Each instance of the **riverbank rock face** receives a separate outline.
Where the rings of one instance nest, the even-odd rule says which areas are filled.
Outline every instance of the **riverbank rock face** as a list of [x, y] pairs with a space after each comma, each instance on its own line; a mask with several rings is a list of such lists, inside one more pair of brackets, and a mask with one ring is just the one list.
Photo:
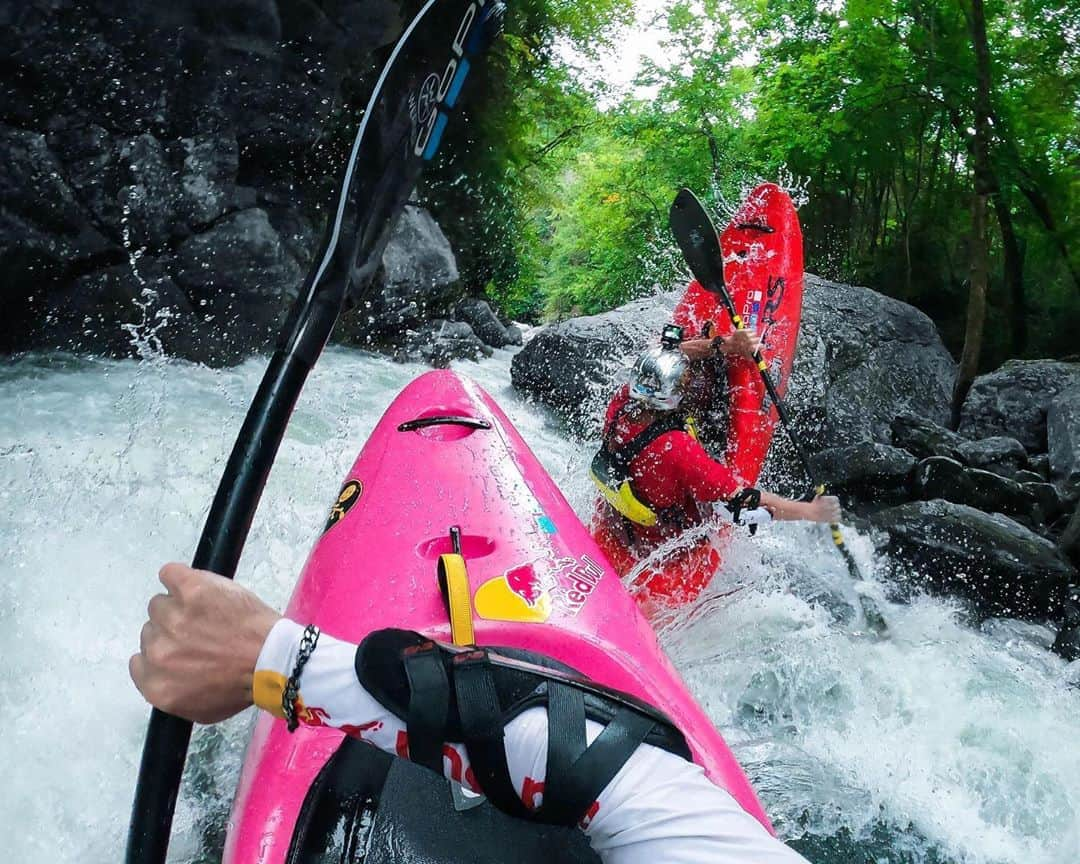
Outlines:
[[[214, 364], [234, 362], [269, 345], [318, 247], [356, 119], [376, 78], [378, 53], [397, 38], [405, 24], [401, 4], [387, 0], [349, 0], [321, 5], [298, 0], [183, 0], [162, 4], [89, 1], [78, 3], [12, 3], [0, 23], [0, 48], [6, 63], [0, 90], [0, 269], [5, 275], [5, 320], [0, 327], [0, 352], [53, 347], [125, 357], [156, 350]], [[453, 256], [429, 214], [411, 207], [394, 243], [386, 251], [369, 316], [386, 315], [390, 328], [415, 326], [450, 309], [460, 295]]]
[[938, 500], [908, 503], [881, 511], [871, 517], [871, 524], [883, 533], [880, 548], [891, 556], [896, 577], [915, 586], [940, 593], [957, 593], [972, 602], [980, 616], [1003, 615], [1039, 620], [1062, 617], [1069, 586], [1078, 574], [1051, 542], [1001, 514], [987, 514], [969, 506]]
[[976, 378], [962, 408], [959, 433], [973, 439], [994, 436], [1009, 436], [1017, 438], [1029, 453], [1047, 453], [1047, 416], [1049, 408], [1058, 394], [1070, 388], [1080, 386], [1080, 364], [1053, 360], [1010, 360], [993, 372]]
[[555, 411], [580, 431], [597, 433], [603, 410], [634, 358], [649, 346], [657, 344], [662, 327], [670, 322], [677, 298], [673, 292], [628, 303], [610, 312], [565, 321], [544, 328], [515, 356], [512, 365], [512, 383], [515, 388]]

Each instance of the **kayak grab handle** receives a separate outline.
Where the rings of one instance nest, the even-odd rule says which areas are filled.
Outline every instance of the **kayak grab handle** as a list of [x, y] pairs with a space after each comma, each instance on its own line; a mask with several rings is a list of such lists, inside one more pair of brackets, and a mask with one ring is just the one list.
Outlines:
[[481, 429], [486, 430], [491, 429], [491, 424], [483, 420], [468, 416], [446, 415], [438, 415], [436, 416], [422, 417], [401, 423], [396, 430], [400, 432], [406, 432], [415, 431], [433, 426], [444, 425], [453, 425], [462, 426], [472, 429]]
[[748, 223], [737, 223], [736, 228], [743, 230], [752, 230], [767, 234], [775, 233], [775, 229], [767, 224], [747, 222]]

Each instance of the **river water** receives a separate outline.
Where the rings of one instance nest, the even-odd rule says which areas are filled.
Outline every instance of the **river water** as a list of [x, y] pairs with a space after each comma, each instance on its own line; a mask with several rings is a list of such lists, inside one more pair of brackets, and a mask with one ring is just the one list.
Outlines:
[[[903, 606], [884, 601], [883, 585], [871, 585], [890, 625], [890, 639], [878, 640], [861, 628], [843, 568], [820, 530], [788, 523], [736, 540], [707, 604], [664, 630], [663, 643], [749, 772], [780, 832], [815, 862], [963, 862], [973, 864], [1076, 864], [1080, 859], [1080, 673], [1044, 650], [1049, 631], [1002, 620], [969, 627], [958, 605], [925, 597]], [[0, 822], [11, 861], [104, 864], [120, 858], [148, 710], [127, 678], [127, 666], [162, 561], [190, 559], [214, 488], [264, 360], [221, 371], [161, 360], [115, 362], [47, 355], [0, 364], [0, 772]], [[366, 436], [397, 391], [422, 369], [343, 349], [331, 349], [311, 376], [269, 482], [237, 578], [276, 604], [283, 604], [342, 478]], [[197, 730], [178, 813], [171, 861], [214, 861], [251, 719], [250, 712], [218, 727]], [[579, 512], [587, 515], [592, 495], [583, 468], [589, 447], [569, 439], [546, 414], [522, 402], [509, 387], [509, 352], [462, 366], [498, 399]], [[866, 573], [875, 569], [870, 539], [852, 534], [851, 543]]]

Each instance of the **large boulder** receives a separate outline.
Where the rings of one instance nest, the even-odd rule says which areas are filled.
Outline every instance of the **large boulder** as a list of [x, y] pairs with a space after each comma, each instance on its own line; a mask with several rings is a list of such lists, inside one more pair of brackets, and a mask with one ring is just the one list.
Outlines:
[[[866, 288], [838, 284], [807, 274], [799, 344], [787, 399], [801, 436], [813, 450], [874, 439], [889, 444], [891, 420], [905, 410], [944, 424], [948, 416], [955, 367], [931, 319], [913, 307]], [[678, 292], [636, 301], [610, 313], [565, 321], [541, 332], [514, 360], [514, 385], [573, 421], [595, 422], [602, 399], [614, 389], [615, 372], [657, 337], [663, 324], [668, 323]]]
[[1062, 391], [1051, 401], [1047, 416], [1048, 452], [1051, 476], [1070, 500], [1080, 499], [1080, 385]]
[[1052, 543], [1001, 514], [988, 514], [961, 504], [937, 500], [908, 503], [872, 515], [871, 524], [881, 532], [881, 549], [890, 556], [896, 579], [934, 592], [959, 594], [971, 601], [981, 616], [1003, 615], [1033, 620], [1060, 619], [1069, 584], [1076, 579], [1076, 572]]
[[[912, 306], [869, 289], [826, 281], [808, 274], [795, 374], [789, 386], [788, 404], [796, 415], [820, 411], [822, 423], [808, 423], [805, 433], [811, 446], [835, 446], [869, 439], [888, 443], [892, 442], [891, 423], [902, 412], [914, 413], [942, 425], [948, 420], [955, 365], [931, 319]], [[821, 402], [812, 382], [819, 382]]]
[[391, 234], [382, 257], [382, 264], [369, 300], [343, 316], [335, 335], [335, 340], [365, 347], [388, 345], [399, 346], [410, 340], [409, 331], [416, 330], [426, 321], [445, 320], [462, 293], [456, 260], [448, 241], [430, 213], [421, 207], [409, 206], [404, 212]]
[[1047, 452], [1047, 413], [1056, 396], [1063, 391], [1080, 385], [1080, 364], [1053, 360], [1010, 360], [994, 372], [976, 377], [962, 407], [959, 433], [973, 439], [1001, 435], [1016, 437], [1030, 453]]
[[635, 356], [651, 344], [656, 344], [663, 325], [670, 322], [676, 299], [675, 293], [667, 293], [629, 303], [610, 312], [565, 321], [544, 328], [513, 358], [511, 370], [513, 387], [552, 408], [581, 431], [596, 431], [604, 404], [613, 392], [621, 371], [628, 367]]

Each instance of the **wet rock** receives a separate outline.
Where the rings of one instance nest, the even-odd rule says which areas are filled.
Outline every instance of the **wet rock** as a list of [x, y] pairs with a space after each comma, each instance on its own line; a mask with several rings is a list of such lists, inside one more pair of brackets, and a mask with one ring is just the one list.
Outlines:
[[826, 449], [812, 458], [817, 477], [826, 483], [830, 492], [859, 501], [877, 504], [894, 503], [907, 498], [909, 482], [917, 460], [909, 453], [895, 447], [867, 441], [845, 447]]
[[1031, 453], [1047, 452], [1047, 412], [1057, 394], [1071, 387], [1080, 386], [1080, 364], [1051, 360], [1010, 360], [994, 372], [980, 376], [975, 380], [962, 408], [959, 433], [973, 439], [999, 435], [1014, 436]]
[[1047, 415], [1048, 453], [1051, 477], [1060, 487], [1069, 500], [1080, 498], [1080, 386], [1061, 391], [1051, 402]]
[[[1021, 487], [1036, 500], [1038, 510], [1034, 511], [1034, 518], [1037, 523], [1048, 526], [1054, 523], [1067, 512], [1067, 504], [1057, 487], [1040, 480], [1033, 482], [1022, 482]], [[1020, 482], [1019, 475], [1013, 481]], [[1019, 472], [1022, 474], [1030, 472]]]
[[210, 230], [192, 237], [181, 245], [176, 256], [175, 279], [185, 292], [200, 319], [210, 354], [219, 362], [234, 362], [270, 344], [283, 323], [285, 314], [300, 288], [303, 272], [261, 209], [252, 209], [232, 214], [215, 223]]
[[1052, 543], [1003, 515], [984, 513], [971, 507], [942, 500], [914, 502], [883, 510], [870, 517], [871, 524], [882, 533], [881, 550], [892, 557], [895, 578], [934, 592], [955, 593], [969, 600], [981, 616], [1002, 615], [1030, 620], [1057, 619], [1062, 615], [1067, 586], [1076, 579], [1076, 572]]
[[121, 185], [117, 193], [117, 200], [122, 210], [121, 227], [126, 245], [160, 251], [175, 233], [183, 233], [176, 210], [178, 191], [175, 172], [170, 164], [166, 150], [159, 140], [147, 133], [121, 143], [118, 153], [119, 179]]
[[503, 325], [487, 302], [481, 299], [473, 297], [467, 297], [458, 302], [454, 308], [454, 317], [458, 320], [468, 323], [477, 336], [486, 344], [495, 348], [503, 348], [514, 344], [520, 344], [520, 333], [516, 343], [508, 333], [508, 328]]
[[1080, 587], [1073, 585], [1070, 589], [1064, 605], [1064, 611], [1062, 623], [1052, 646], [1053, 651], [1069, 662], [1080, 659]]
[[47, 138], [50, 147], [61, 162], [68, 182], [75, 196], [89, 212], [89, 220], [116, 243], [123, 242], [122, 222], [123, 214], [117, 193], [120, 185], [120, 171], [118, 161], [118, 149], [112, 133], [93, 122], [49, 134]]
[[397, 360], [426, 363], [438, 368], [445, 368], [454, 360], [476, 360], [491, 353], [491, 349], [482, 342], [467, 323], [443, 320], [434, 320], [424, 324], [416, 331], [411, 331], [408, 340], [403, 348], [395, 354]]
[[363, 346], [402, 345], [407, 330], [419, 328], [424, 321], [446, 318], [461, 294], [457, 263], [447, 239], [429, 212], [419, 207], [407, 207], [392, 233], [382, 257], [382, 268], [370, 297], [343, 317], [335, 334], [337, 341]]
[[[1026, 469], [1020, 470], [1010, 477], [1015, 481], [1021, 483], [1045, 483], [1047, 479], [1040, 474]], [[1005, 476], [1003, 472], [996, 472]]]
[[789, 387], [788, 403], [810, 447], [815, 449], [866, 440], [892, 442], [891, 423], [902, 412], [911, 412], [938, 424], [947, 423], [955, 366], [932, 320], [914, 307], [867, 288], [838, 284], [807, 274], [796, 370]]
[[[179, 217], [192, 227], [200, 227], [208, 225], [226, 213], [233, 205], [237, 192], [235, 187], [239, 161], [239, 149], [235, 137], [230, 135], [201, 135], [181, 140], [183, 160], [179, 182]], [[247, 206], [255, 205], [253, 200]]]
[[1050, 477], [1049, 457], [1047, 453], [1029, 455], [1029, 469], [1041, 476], [1044, 480], [1048, 480]]
[[544, 328], [513, 359], [511, 368], [513, 387], [552, 408], [584, 433], [598, 429], [601, 413], [617, 387], [621, 374], [641, 351], [657, 342], [663, 325], [670, 322], [676, 299], [675, 294], [669, 293], [630, 303], [606, 313], [564, 321]]
[[200, 362], [213, 362], [214, 355], [207, 353], [199, 326], [200, 320], [183, 292], [160, 263], [152, 259], [141, 259], [134, 262], [105, 269], [79, 278], [68, 287], [52, 296], [54, 325], [48, 330], [54, 341], [49, 347], [71, 351], [90, 351], [116, 357], [144, 357], [166, 354]]
[[524, 344], [524, 335], [522, 329], [516, 323], [508, 323], [505, 328], [509, 346], [520, 347]]
[[[812, 450], [870, 440], [889, 441], [891, 420], [905, 410], [942, 424], [948, 417], [954, 365], [931, 320], [913, 307], [864, 288], [837, 284], [806, 274], [803, 321], [794, 371], [788, 389], [788, 404], [802, 438]], [[514, 359], [514, 385], [583, 427], [594, 428], [602, 405], [617, 386], [617, 372], [650, 343], [654, 345], [663, 324], [668, 323], [679, 291], [635, 302], [609, 313], [565, 321], [544, 330]], [[794, 474], [794, 456], [778, 436], [777, 461], [789, 463]]]
[[971, 467], [988, 471], [1007, 477], [1014, 477], [1017, 472], [1025, 468], [1028, 463], [1027, 454], [1022, 444], [1014, 438], [1003, 436], [995, 436], [974, 441], [964, 441], [957, 449], [960, 460]]
[[0, 257], [7, 290], [23, 280], [40, 288], [42, 280], [41, 265], [48, 264], [59, 270], [102, 253], [113, 245], [89, 222], [87, 212], [79, 203], [63, 176], [63, 168], [48, 146], [44, 135], [0, 125], [0, 150], [5, 155], [0, 161]]
[[940, 456], [961, 460], [960, 451], [962, 446], [971, 442], [943, 426], [919, 415], [908, 412], [902, 412], [893, 419], [890, 426], [892, 444], [909, 452], [919, 459]]
[[[192, 275], [189, 258], [202, 235], [211, 234], [236, 211], [270, 210], [291, 259], [304, 263], [322, 232], [323, 213], [346, 145], [339, 118], [363, 103], [379, 69], [379, 52], [396, 39], [406, 22], [401, 4], [390, 0], [343, 0], [326, 5], [305, 0], [238, 0], [161, 4], [88, 0], [12, 5], [1, 14], [0, 53], [5, 59], [4, 87], [0, 88], [0, 141], [5, 157], [0, 164], [0, 267], [5, 276], [6, 323], [0, 330], [0, 352], [67, 343], [85, 351], [113, 354], [124, 349], [126, 316], [107, 326], [110, 315], [127, 316], [129, 291], [118, 274], [132, 252], [157, 261], [166, 273], [157, 289], [173, 309], [182, 305], [173, 290], [193, 291], [193, 311], [213, 318], [207, 339], [226, 346], [220, 326], [241, 296], [232, 280], [244, 263], [219, 262], [224, 272], [212, 282]], [[219, 357], [262, 346], [268, 319], [279, 320], [288, 299], [275, 290], [279, 303], [251, 319], [255, 331], [244, 334], [245, 318], [232, 315], [229, 345]], [[56, 314], [63, 304], [99, 288], [103, 292], [90, 328], [63, 330], [78, 316]], [[265, 293], [266, 282], [282, 282], [277, 261], [247, 250], [241, 259], [270, 265], [264, 280], [246, 293]], [[290, 230], [311, 219], [319, 223], [313, 232]]]
[[1066, 525], [1059, 540], [1059, 546], [1062, 551], [1076, 566], [1080, 567], [1080, 505], [1078, 505]]
[[957, 461], [941, 457], [931, 457], [920, 462], [915, 471], [914, 486], [917, 495], [923, 499], [940, 499], [970, 506], [988, 512], [1002, 513], [1034, 521], [1040, 521], [1041, 512], [1036, 511], [1038, 501], [1033, 493], [1014, 481], [989, 472], [963, 466]]

